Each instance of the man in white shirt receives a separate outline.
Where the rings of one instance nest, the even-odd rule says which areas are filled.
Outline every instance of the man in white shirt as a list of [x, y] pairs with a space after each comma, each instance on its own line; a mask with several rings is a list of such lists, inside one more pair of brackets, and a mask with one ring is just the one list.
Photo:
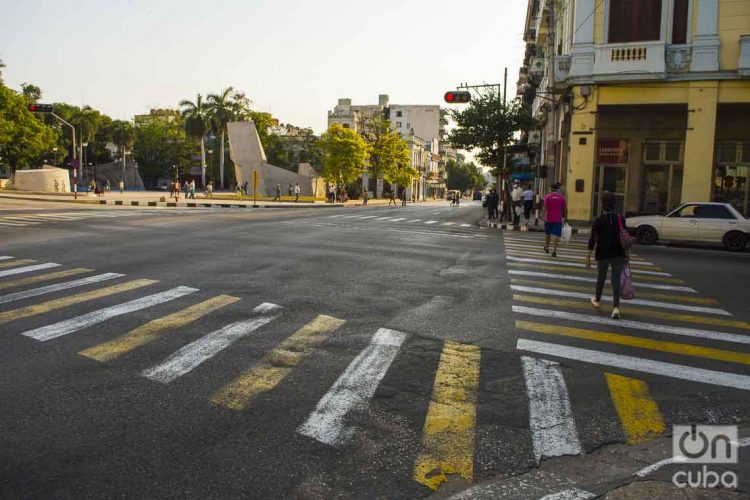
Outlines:
[[512, 192], [511, 191], [511, 196], [513, 208], [513, 225], [516, 226], [520, 224], [520, 216], [521, 208], [523, 200], [523, 190], [520, 185], [521, 184], [516, 183]]
[[294, 187], [295, 203], [297, 203], [299, 199], [301, 190], [298, 182], [296, 182]]

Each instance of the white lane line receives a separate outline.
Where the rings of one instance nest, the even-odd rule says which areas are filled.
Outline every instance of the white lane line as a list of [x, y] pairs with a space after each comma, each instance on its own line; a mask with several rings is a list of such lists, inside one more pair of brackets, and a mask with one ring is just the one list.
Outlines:
[[75, 218], [68, 216], [64, 215], [52, 214], [38, 214], [37, 216], [41, 218], [55, 220], [72, 220]]
[[39, 264], [28, 266], [21, 267], [10, 269], [0, 271], [0, 277], [8, 276], [41, 270], [60, 266], [60, 264], [54, 263], [46, 263], [42, 264]]
[[360, 217], [359, 215], [346, 215], [342, 217], [348, 219]]
[[[505, 248], [511, 248], [525, 250], [543, 250], [544, 244], [542, 243], [538, 245], [529, 245], [516, 243], [512, 242], [504, 241]], [[587, 247], [575, 248], [559, 246], [558, 248], [558, 252], [563, 253], [581, 253], [585, 254], [587, 250]]]
[[615, 326], [644, 331], [649, 331], [707, 339], [745, 344], [750, 344], [750, 336], [709, 330], [679, 327], [628, 320], [617, 320], [606, 317], [589, 315], [553, 310], [513, 305], [512, 312], [534, 316], [552, 318], [596, 324]]
[[541, 458], [568, 455], [578, 455], [582, 451], [571, 406], [568, 396], [568, 392], [562, 372], [558, 363], [526, 356], [521, 356], [529, 403], [530, 429], [532, 433], [532, 440], [535, 457], [538, 463]]
[[408, 223], [422, 222], [421, 221], [421, 219], [414, 219], [410, 220], [405, 221]]
[[318, 403], [315, 409], [304, 423], [297, 429], [298, 433], [315, 439], [326, 444], [333, 445], [345, 440], [349, 433], [345, 427], [345, 416], [353, 409], [366, 407], [396, 356], [407, 334], [381, 327], [373, 336], [369, 345], [349, 364], [347, 368]]
[[[507, 272], [512, 275], [538, 277], [576, 281], [594, 283], [598, 280], [589, 277], [550, 273], [530, 271], [510, 270]], [[691, 293], [697, 293], [697, 291], [692, 288], [684, 286], [669, 285], [665, 285], [650, 283], [638, 283], [637, 288], [646, 288], [684, 292]]]
[[[553, 258], [546, 259], [538, 258], [525, 258], [506, 255], [507, 260], [515, 262], [529, 263], [552, 264], [558, 266], [580, 268], [585, 268], [585, 264], [583, 263], [570, 262], [557, 260]], [[670, 273], [654, 271], [650, 271], [631, 268], [631, 273], [636, 274], [671, 277]]]
[[168, 383], [193, 370], [201, 364], [239, 340], [275, 319], [282, 308], [276, 304], [264, 303], [255, 308], [251, 318], [233, 323], [212, 332], [191, 343], [184, 346], [171, 355], [161, 363], [151, 368], [144, 370], [141, 375], [152, 380], [163, 383]]
[[378, 217], [374, 215], [369, 215], [371, 216], [363, 216], [359, 218], [361, 219], [372, 219]]
[[32, 216], [3, 216], [2, 219], [3, 220], [14, 222], [22, 222], [26, 223], [39, 224], [43, 222], [31, 215]]
[[[583, 261], [583, 257], [587, 254], [584, 251], [579, 254], [574, 254], [558, 250], [558, 258], [553, 258], [548, 254], [544, 253], [542, 249], [533, 249], [535, 250], [527, 249], [521, 250], [513, 248], [505, 248], [506, 255], [517, 257], [529, 257], [549, 259], [549, 262], [560, 262], [559, 258], [580, 259]], [[631, 256], [631, 263], [635, 265], [646, 266], [654, 266], [653, 263], [638, 259], [636, 259]]]
[[472, 225], [470, 224], [463, 223], [459, 226], [462, 227], [472, 227]]
[[151, 295], [113, 306], [105, 308], [63, 321], [24, 332], [22, 335], [41, 341], [48, 341], [89, 327], [103, 322], [115, 317], [144, 309], [173, 300], [198, 291], [197, 289], [184, 286], [180, 286], [167, 291]]
[[78, 287], [101, 282], [116, 278], [125, 276], [124, 274], [114, 273], [105, 273], [102, 274], [62, 283], [45, 286], [23, 291], [0, 296], [0, 304], [28, 298]]
[[333, 215], [327, 216], [330, 218], [338, 218], [343, 216], [345, 214], [336, 214], [338, 215]]
[[571, 488], [543, 496], [538, 500], [587, 500], [591, 499], [596, 498], [597, 495], [588, 491], [577, 488]]
[[0, 256], [0, 261], [5, 260], [9, 260], [15, 258], [12, 256]]
[[[732, 316], [732, 314], [722, 309], [709, 307], [687, 305], [664, 302], [639, 299], [627, 300], [629, 304], [658, 308], [670, 309], [727, 316]], [[565, 297], [571, 297], [583, 299], [589, 299], [593, 295], [584, 293], [566, 291], [516, 285], [511, 285], [511, 290], [546, 295]], [[603, 296], [602, 299], [611, 301], [611, 296]]]
[[392, 219], [391, 222], [399, 222], [404, 221], [407, 219], [405, 218], [394, 218], [396, 219]]
[[522, 351], [549, 356], [575, 360], [594, 364], [670, 377], [700, 383], [709, 384], [746, 390], [750, 390], [750, 376], [734, 373], [722, 372], [694, 367], [611, 353], [525, 339], [518, 339], [517, 344], [517, 349]]
[[25, 226], [32, 225], [38, 225], [42, 222], [35, 222], [28, 219], [21, 218], [15, 217], [6, 217], [2, 220], [8, 221], [4, 224], [10, 224], [8, 223]]
[[24, 227], [30, 224], [20, 223], [4, 222], [0, 221], [0, 226], [17, 227]]
[[453, 222], [447, 222], [440, 224], [443, 226], [449, 226], [454, 225], [457, 223]]
[[379, 217], [372, 220], [376, 221], [383, 221], [392, 219], [392, 217]]
[[429, 225], [438, 223], [440, 221], [433, 220], [429, 220], [431, 221], [427, 221], [424, 223]]

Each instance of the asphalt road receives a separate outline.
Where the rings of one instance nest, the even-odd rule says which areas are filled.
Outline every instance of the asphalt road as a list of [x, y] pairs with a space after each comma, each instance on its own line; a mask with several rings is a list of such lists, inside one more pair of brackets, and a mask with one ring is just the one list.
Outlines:
[[[461, 490], [471, 484], [521, 473], [556, 455], [585, 455], [612, 443], [638, 444], [668, 432], [672, 424], [748, 422], [750, 411], [750, 350], [748, 346], [750, 254], [675, 247], [639, 248], [633, 265], [641, 303], [622, 307], [627, 326], [608, 324], [587, 305], [590, 273], [579, 267], [582, 236], [562, 250], [556, 263], [539, 251], [539, 234], [505, 233], [478, 227], [482, 207], [472, 202], [453, 209], [445, 203], [392, 207], [278, 210], [200, 209], [74, 208], [13, 201], [0, 203], [0, 256], [0, 288], [0, 497], [248, 498], [412, 498]], [[745, 485], [750, 481], [744, 461]]]

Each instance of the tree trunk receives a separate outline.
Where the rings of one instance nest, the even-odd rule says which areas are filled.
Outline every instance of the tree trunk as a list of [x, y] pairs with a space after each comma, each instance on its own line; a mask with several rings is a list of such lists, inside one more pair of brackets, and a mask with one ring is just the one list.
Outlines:
[[220, 155], [219, 170], [220, 168], [220, 188], [224, 190], [224, 153], [225, 133], [222, 128], [221, 134]]
[[201, 185], [203, 189], [205, 189], [206, 183], [206, 167], [205, 144], [205, 135], [203, 135], [200, 142], [201, 148], [201, 175], [202, 183]]

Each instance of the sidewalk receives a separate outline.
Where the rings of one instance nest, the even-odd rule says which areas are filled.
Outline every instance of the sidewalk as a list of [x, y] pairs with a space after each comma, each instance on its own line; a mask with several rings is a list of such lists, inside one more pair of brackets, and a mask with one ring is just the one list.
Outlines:
[[[497, 229], [504, 231], [536, 232], [544, 232], [544, 222], [540, 219], [537, 224], [525, 224], [525, 221], [518, 225], [514, 225], [510, 222], [502, 221], [489, 220], [486, 214], [481, 220], [479, 224], [481, 227], [485, 227]], [[582, 226], [573, 226], [572, 229], [573, 234], [590, 234], [590, 228]]]

